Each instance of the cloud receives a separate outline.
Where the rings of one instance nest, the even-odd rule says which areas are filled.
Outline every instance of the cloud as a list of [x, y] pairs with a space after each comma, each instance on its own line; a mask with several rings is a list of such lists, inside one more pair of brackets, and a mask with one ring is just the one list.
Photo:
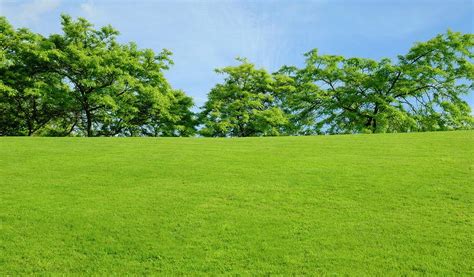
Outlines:
[[91, 0], [89, 0], [89, 1], [81, 3], [80, 6], [81, 11], [84, 15], [85, 17], [89, 18], [93, 18], [97, 16], [97, 9], [93, 1]]
[[61, 0], [34, 0], [29, 2], [22, 5], [21, 6], [20, 19], [25, 20], [31, 20], [35, 21], [39, 19], [40, 16], [44, 14], [52, 11], [59, 7], [60, 3], [61, 5]]
[[[374, 58], [391, 57], [405, 53], [414, 41], [424, 41], [449, 28], [457, 31], [472, 32], [472, 0], [263, 0], [66, 0], [59, 4], [59, 0], [0, 0], [0, 15], [4, 15], [17, 27], [28, 27], [43, 34], [60, 32], [59, 15], [62, 11], [74, 17], [85, 17], [98, 27], [110, 24], [121, 32], [119, 42], [135, 41], [141, 47], [160, 51], [163, 47], [172, 50], [175, 64], [166, 74], [173, 86], [184, 90], [195, 98], [197, 105], [202, 104], [209, 89], [222, 80], [222, 76], [215, 74], [213, 69], [235, 64], [235, 56], [245, 57], [258, 66], [274, 71], [284, 64], [301, 66], [305, 62], [302, 54], [316, 47], [321, 53]], [[35, 18], [40, 20], [22, 20], [19, 16]], [[468, 99], [472, 105], [474, 99], [471, 93]]]

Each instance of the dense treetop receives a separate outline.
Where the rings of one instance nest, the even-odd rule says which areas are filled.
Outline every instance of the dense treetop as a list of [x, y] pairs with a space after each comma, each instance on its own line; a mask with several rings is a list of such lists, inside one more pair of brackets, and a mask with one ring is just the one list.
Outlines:
[[208, 100], [205, 104], [201, 113], [200, 122], [204, 125], [200, 132], [203, 136], [265, 136], [278, 135], [282, 133], [282, 129], [288, 121], [288, 120], [282, 109], [278, 106], [275, 77], [263, 69], [256, 69], [255, 66], [244, 59], [238, 59], [241, 63], [240, 65], [216, 70], [217, 73], [226, 74], [223, 84], [218, 84], [212, 89], [208, 95]]
[[347, 58], [335, 55], [320, 55], [316, 48], [306, 54], [306, 62], [303, 67], [283, 66], [278, 72], [270, 73], [262, 68], [257, 68], [246, 59], [238, 59], [239, 64], [215, 70], [224, 76], [223, 81], [210, 90], [207, 101], [198, 113], [192, 112], [193, 100], [182, 91], [173, 89], [163, 74], [173, 64], [170, 51], [166, 50], [156, 53], [149, 49], [142, 49], [133, 43], [122, 44], [117, 41], [118, 32], [109, 25], [98, 29], [84, 19], [74, 19], [64, 14], [61, 21], [63, 33], [45, 37], [25, 29], [14, 29], [4, 17], [0, 17], [0, 135], [93, 136], [190, 136], [198, 133], [204, 136], [261, 136], [354, 133], [402, 132], [471, 129], [474, 125], [470, 107], [461, 97], [473, 91], [474, 70], [473, 61], [474, 35], [449, 31], [426, 42], [416, 43], [405, 55], [399, 55], [396, 60], [386, 59]]
[[194, 119], [190, 110], [193, 104], [192, 100], [182, 92], [172, 89], [164, 76], [164, 72], [172, 62], [170, 58], [171, 53], [165, 50], [157, 54], [149, 49], [139, 49], [134, 43], [120, 44], [116, 39], [118, 32], [108, 25], [97, 30], [84, 19], [74, 20], [63, 14], [62, 19], [63, 34], [54, 34], [47, 38], [34, 34], [24, 29], [14, 30], [3, 17], [0, 22], [2, 46], [1, 50], [0, 85], [1, 90], [0, 103], [2, 108], [0, 116], [0, 135], [63, 135], [116, 136], [163, 135], [172, 136], [194, 134]]
[[474, 68], [472, 64], [474, 39], [473, 35], [469, 34], [464, 35], [450, 31], [444, 35], [440, 35], [426, 42], [417, 44], [405, 55], [399, 55], [395, 62], [385, 58], [379, 61], [362, 58], [349, 58], [331, 55], [320, 55], [316, 49], [307, 53], [306, 67], [300, 69], [293, 67], [285, 67], [280, 71], [290, 76], [294, 80], [295, 90], [287, 96], [292, 101], [284, 101], [291, 111], [294, 124], [300, 133], [339, 133], [428, 131], [472, 128], [473, 121], [469, 105], [459, 97], [472, 91]]

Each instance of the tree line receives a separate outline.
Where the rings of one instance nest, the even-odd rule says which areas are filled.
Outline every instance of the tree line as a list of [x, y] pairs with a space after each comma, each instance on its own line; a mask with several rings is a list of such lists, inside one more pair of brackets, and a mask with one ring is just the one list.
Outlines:
[[425, 42], [417, 43], [404, 55], [399, 55], [396, 60], [386, 59], [347, 58], [335, 55], [322, 55], [315, 49], [305, 54], [306, 61], [303, 67], [285, 66], [273, 73], [257, 67], [244, 58], [238, 58], [239, 64], [215, 70], [225, 78], [210, 90], [208, 98], [200, 112], [193, 112], [194, 101], [181, 90], [173, 89], [163, 74], [173, 64], [170, 51], [166, 50], [157, 53], [149, 49], [141, 49], [134, 43], [121, 43], [117, 42], [118, 31], [109, 26], [97, 29], [84, 18], [73, 19], [67, 15], [61, 15], [62, 33], [46, 37], [24, 28], [14, 29], [5, 17], [0, 17], [0, 136], [190, 136], [197, 135], [213, 137], [299, 135], [353, 133], [407, 132], [473, 129], [474, 121], [470, 107], [462, 97], [472, 92], [474, 76], [473, 56], [474, 35], [449, 31]]

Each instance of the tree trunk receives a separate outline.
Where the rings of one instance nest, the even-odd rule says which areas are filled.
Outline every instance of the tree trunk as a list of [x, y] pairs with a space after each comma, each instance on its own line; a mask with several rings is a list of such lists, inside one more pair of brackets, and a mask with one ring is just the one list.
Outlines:
[[89, 137], [93, 136], [92, 131], [92, 117], [91, 113], [89, 109], [86, 109], [86, 119], [87, 123], [86, 121], [87, 127], [87, 136]]
[[372, 132], [375, 133], [377, 129], [377, 124], [375, 116], [376, 116], [379, 111], [379, 108], [377, 104], [376, 103], [374, 110], [372, 121]]
[[33, 132], [33, 125], [32, 120], [28, 114], [27, 116], [27, 120], [26, 118], [28, 129], [28, 136], [32, 136]]

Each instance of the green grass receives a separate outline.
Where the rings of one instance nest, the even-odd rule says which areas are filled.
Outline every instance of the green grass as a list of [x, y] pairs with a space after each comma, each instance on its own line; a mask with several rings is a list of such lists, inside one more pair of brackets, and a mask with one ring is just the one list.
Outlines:
[[166, 274], [311, 274], [394, 275], [406, 274], [473, 275], [474, 163], [474, 131], [429, 133], [372, 135], [225, 139], [167, 138], [0, 138], [0, 275], [33, 273]]

